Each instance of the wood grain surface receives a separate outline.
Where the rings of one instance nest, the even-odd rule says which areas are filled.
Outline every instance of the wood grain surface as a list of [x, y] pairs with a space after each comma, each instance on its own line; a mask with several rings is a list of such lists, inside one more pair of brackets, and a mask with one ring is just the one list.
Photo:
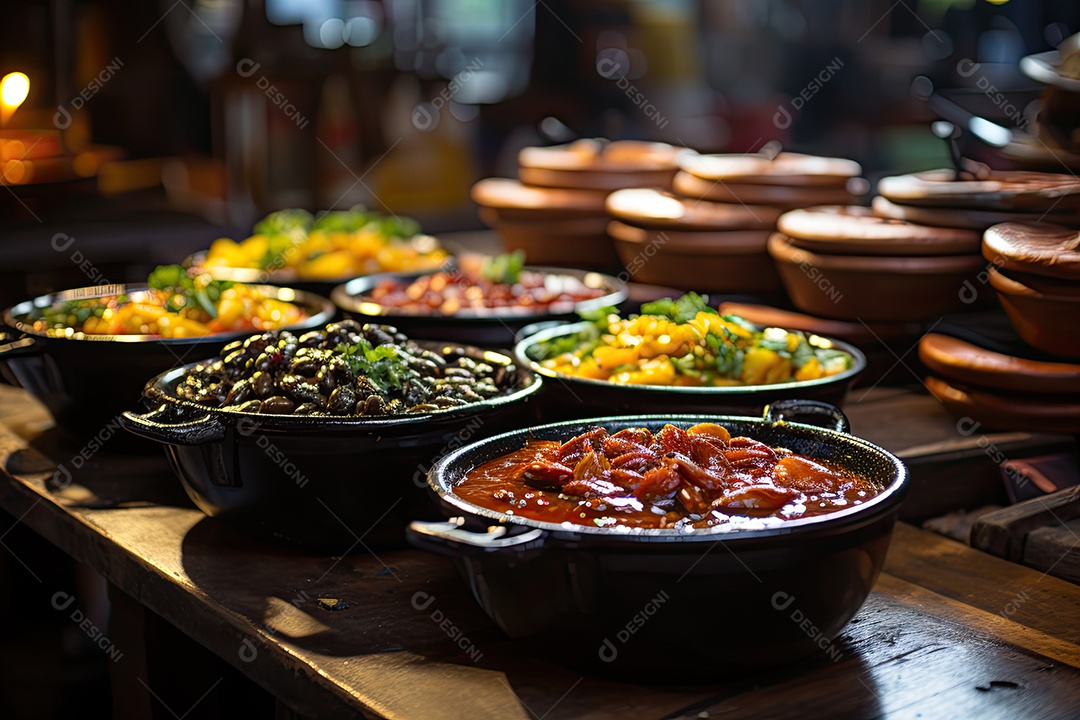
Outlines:
[[[0, 421], [10, 420], [19, 432], [0, 424], [0, 507], [65, 551], [104, 575], [112, 584], [240, 670], [301, 717], [593, 719], [620, 718], [1002, 717], [1072, 718], [1080, 708], [1080, 587], [908, 526], [899, 524], [883, 574], [863, 609], [835, 642], [838, 654], [740, 678], [717, 678], [715, 685], [678, 687], [649, 685], [648, 678], [606, 679], [586, 676], [539, 657], [505, 639], [476, 606], [451, 562], [408, 549], [331, 558], [248, 539], [190, 506], [162, 457], [95, 454], [78, 469], [67, 488], [47, 488], [57, 463], [67, 464], [81, 446], [53, 431], [41, 431], [25, 398], [0, 393]], [[325, 610], [324, 604], [343, 599], [349, 607], [339, 611]], [[448, 625], [467, 642], [467, 650], [447, 636]], [[117, 673], [132, 672], [124, 659], [116, 664]], [[207, 689], [191, 687], [191, 704]]]

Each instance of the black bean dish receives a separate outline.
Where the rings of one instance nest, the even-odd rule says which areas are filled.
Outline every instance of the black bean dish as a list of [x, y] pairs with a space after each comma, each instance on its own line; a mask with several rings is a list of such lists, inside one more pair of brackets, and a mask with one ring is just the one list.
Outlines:
[[515, 387], [518, 372], [516, 366], [478, 361], [457, 348], [448, 348], [441, 354], [421, 347], [393, 328], [345, 320], [297, 337], [287, 331], [268, 332], [229, 344], [223, 351], [223, 359], [195, 366], [175, 390], [180, 398], [203, 405], [248, 413], [369, 417], [436, 412], [463, 406], [507, 393]]

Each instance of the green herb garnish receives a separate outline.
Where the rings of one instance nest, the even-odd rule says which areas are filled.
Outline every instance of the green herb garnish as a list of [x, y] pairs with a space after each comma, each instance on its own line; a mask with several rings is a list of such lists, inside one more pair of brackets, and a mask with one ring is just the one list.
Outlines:
[[484, 278], [494, 283], [515, 284], [525, 266], [525, 252], [519, 249], [511, 253], [486, 258], [483, 263], [481, 273]]
[[220, 300], [222, 291], [234, 285], [232, 281], [211, 280], [205, 284], [196, 282], [181, 265], [169, 265], [158, 267], [150, 273], [147, 284], [150, 289], [162, 291], [168, 295], [164, 305], [166, 310], [176, 313], [187, 307], [199, 307], [212, 318], [217, 318], [217, 304]]
[[356, 344], [339, 346], [344, 360], [355, 375], [367, 377], [385, 396], [392, 390], [400, 390], [408, 380], [421, 377], [419, 373], [408, 365], [395, 345], [382, 345], [374, 347], [365, 339], [361, 338]]

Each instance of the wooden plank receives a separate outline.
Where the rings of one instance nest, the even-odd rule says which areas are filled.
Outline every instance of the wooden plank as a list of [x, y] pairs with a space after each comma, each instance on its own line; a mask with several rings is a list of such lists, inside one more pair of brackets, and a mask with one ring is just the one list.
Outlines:
[[1029, 533], [1025, 546], [1024, 564], [1073, 583], [1080, 583], [1080, 519], [1060, 524], [1036, 529]]
[[1006, 559], [1018, 562], [1023, 561], [1025, 556], [1025, 545], [1029, 532], [1045, 526], [1056, 526], [1080, 516], [1080, 484], [1043, 496], [1030, 499], [988, 514], [980, 518], [973, 528], [971, 536], [972, 546]]
[[899, 524], [884, 567], [885, 572], [930, 591], [992, 614], [1000, 614], [1015, 622], [1071, 643], [1080, 643], [1080, 587], [975, 550], [957, 542]]

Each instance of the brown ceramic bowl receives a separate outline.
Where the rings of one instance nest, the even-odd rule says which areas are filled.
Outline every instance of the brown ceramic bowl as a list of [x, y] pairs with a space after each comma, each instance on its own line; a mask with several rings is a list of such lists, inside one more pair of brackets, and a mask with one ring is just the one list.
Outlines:
[[607, 197], [606, 209], [613, 218], [624, 223], [644, 228], [689, 231], [773, 230], [782, 211], [771, 206], [752, 206], [735, 203], [718, 203], [705, 200], [692, 200], [654, 189], [635, 188], [616, 191]]
[[884, 197], [878, 196], [872, 200], [873, 211], [879, 217], [905, 221], [927, 226], [961, 228], [983, 231], [994, 225], [1009, 222], [1027, 222], [1041, 218], [1046, 221], [1058, 224], [1073, 225], [1080, 223], [1080, 215], [1075, 212], [1061, 212], [1037, 213], [939, 207], [928, 207], [895, 203]]
[[718, 181], [741, 184], [821, 187], [843, 187], [850, 178], [858, 177], [862, 171], [859, 164], [850, 160], [782, 152], [773, 157], [757, 154], [688, 155], [679, 158], [679, 168], [692, 175], [711, 182]]
[[472, 197], [480, 207], [479, 215], [484, 222], [496, 230], [507, 251], [524, 250], [530, 263], [590, 269], [608, 269], [620, 264], [611, 240], [606, 233], [608, 217], [604, 207], [606, 192], [527, 187], [515, 179], [489, 178], [479, 182], [472, 188]]
[[892, 202], [905, 205], [1014, 211], [1063, 211], [1080, 207], [1080, 182], [1072, 175], [1023, 171], [991, 171], [985, 179], [957, 179], [954, 170], [936, 170], [925, 172], [884, 178], [878, 182], [878, 193]]
[[634, 281], [703, 292], [746, 293], [775, 293], [781, 291], [781, 285], [774, 266], [765, 249], [770, 230], [696, 232], [640, 228], [614, 220], [607, 228], [623, 264]]
[[1016, 357], [988, 350], [951, 336], [928, 332], [919, 342], [919, 358], [930, 371], [949, 381], [1008, 392], [1061, 394], [1068, 393], [1080, 395], [1080, 364], [1042, 361]]
[[687, 198], [709, 200], [722, 203], [736, 203], [754, 205], [769, 205], [785, 208], [797, 208], [818, 205], [845, 205], [855, 200], [855, 195], [844, 186], [804, 187], [726, 182], [722, 180], [709, 180], [681, 171], [674, 176], [673, 187], [675, 192]]
[[1080, 358], [1080, 283], [1054, 280], [1003, 272], [992, 267], [988, 268], [989, 280], [1015, 329], [1022, 339], [1033, 347], [1051, 354], [1072, 358]]
[[669, 189], [677, 168], [676, 159], [681, 154], [694, 152], [666, 144], [635, 141], [603, 141], [584, 139], [565, 145], [550, 147], [527, 147], [518, 154], [519, 177], [523, 183], [540, 187], [587, 189], [608, 191], [637, 187], [657, 187]]
[[956, 384], [930, 375], [926, 380], [926, 386], [954, 417], [978, 421], [985, 429], [1013, 430], [1055, 433], [1080, 433], [1080, 402], [1053, 394], [1013, 393]]
[[1080, 285], [1080, 232], [1040, 221], [1020, 223], [1005, 223], [994, 226], [985, 231], [982, 248], [984, 257], [996, 266], [1006, 271], [1029, 274], [1070, 281]]
[[857, 206], [820, 206], [790, 211], [779, 218], [777, 225], [779, 231], [789, 237], [793, 245], [815, 252], [850, 255], [869, 255], [910, 256], [978, 254], [982, 238], [978, 231], [943, 227], [931, 227], [903, 221], [878, 217], [868, 208]]
[[796, 307], [810, 314], [842, 319], [868, 321], [909, 321], [935, 318], [968, 308], [961, 295], [965, 281], [972, 281], [985, 263], [977, 256], [905, 257], [852, 256], [815, 253], [793, 246], [787, 236], [777, 232], [769, 240], [768, 249], [777, 266], [785, 288]]

